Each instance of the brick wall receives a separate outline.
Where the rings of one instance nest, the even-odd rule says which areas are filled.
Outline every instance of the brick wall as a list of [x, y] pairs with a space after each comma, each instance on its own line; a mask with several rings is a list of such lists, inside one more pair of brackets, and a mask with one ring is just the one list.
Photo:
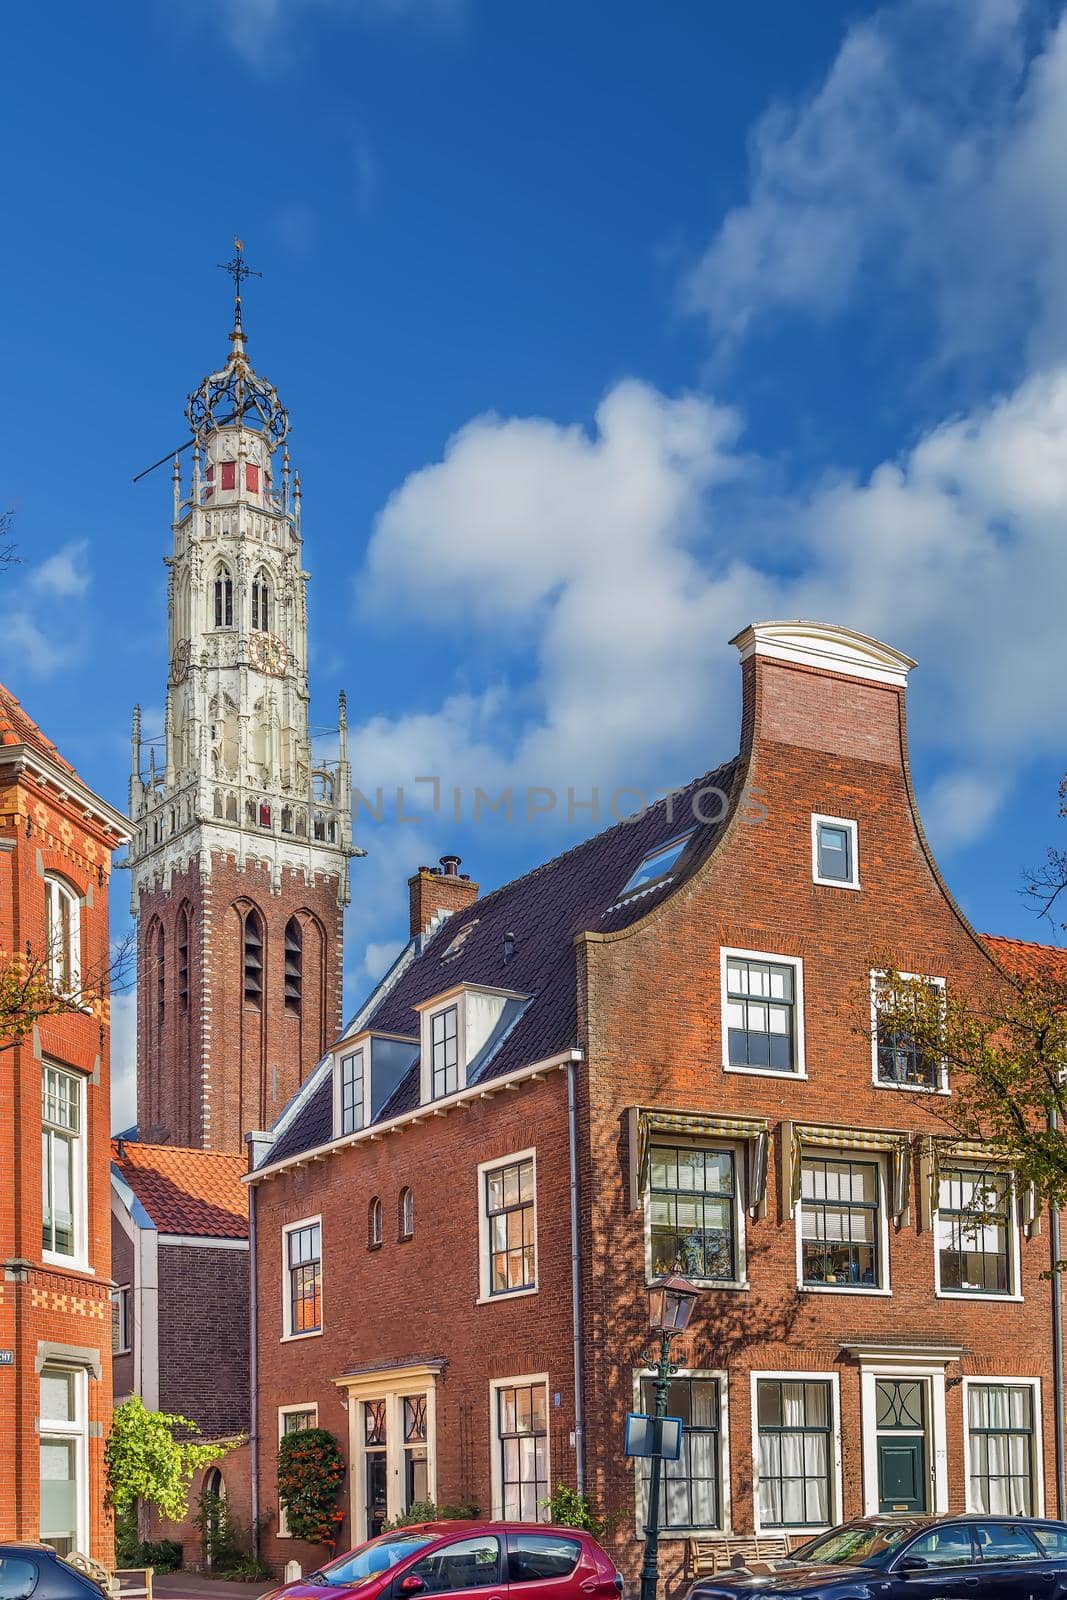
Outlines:
[[[39, 1359], [53, 1346], [69, 1346], [81, 1352], [79, 1369], [86, 1402], [85, 1478], [89, 1512], [88, 1553], [103, 1561], [112, 1555], [111, 1527], [103, 1512], [103, 1442], [111, 1417], [110, 1204], [109, 1179], [110, 1096], [109, 1009], [105, 999], [67, 1015], [45, 1019], [18, 1045], [4, 1051], [0, 1085], [0, 1257], [5, 1264], [0, 1282], [0, 1347], [13, 1353], [0, 1375], [0, 1539], [40, 1537]], [[0, 840], [13, 846], [0, 851], [0, 961], [28, 949], [39, 959], [47, 948], [44, 878], [49, 871], [62, 876], [80, 898], [82, 981], [94, 987], [110, 968], [108, 888], [115, 837], [87, 816], [75, 793], [62, 798], [28, 769], [6, 765], [0, 766]], [[46, 1263], [42, 1256], [41, 1077], [44, 1060], [68, 1069], [81, 1079], [85, 1166], [86, 1270]]]
[[189, 1417], [198, 1424], [205, 1439], [224, 1438], [247, 1430], [249, 1422], [248, 1250], [204, 1245], [174, 1245], [161, 1241], [158, 1248], [160, 1409]]
[[[240, 1151], [245, 1131], [270, 1126], [340, 1029], [342, 921], [336, 878], [317, 874], [312, 883], [286, 868], [279, 892], [273, 891], [268, 866], [253, 860], [240, 867], [233, 856], [214, 854], [210, 877], [202, 879], [196, 861], [169, 883], [142, 891], [138, 924], [138, 1122], [145, 1135], [192, 1147]], [[241, 910], [253, 905], [263, 920], [263, 993], [260, 1005], [245, 1003]], [[298, 1014], [284, 1004], [284, 940], [286, 924], [296, 915], [303, 930], [302, 1004]], [[189, 926], [188, 1004], [179, 993], [178, 926], [184, 910]], [[157, 940], [163, 930], [162, 1021]]]

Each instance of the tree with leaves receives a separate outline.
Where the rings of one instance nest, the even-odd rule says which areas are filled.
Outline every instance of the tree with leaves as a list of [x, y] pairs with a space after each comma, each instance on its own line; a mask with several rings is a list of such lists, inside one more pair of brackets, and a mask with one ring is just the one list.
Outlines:
[[166, 1520], [181, 1521], [187, 1515], [189, 1490], [195, 1471], [221, 1458], [237, 1441], [203, 1443], [179, 1434], [199, 1434], [198, 1424], [180, 1415], [148, 1410], [137, 1395], [116, 1408], [105, 1450], [107, 1485], [106, 1503], [115, 1513], [116, 1522], [129, 1524], [135, 1517], [141, 1525], [148, 1507], [154, 1507]]
[[316, 1427], [298, 1430], [284, 1436], [280, 1442], [278, 1464], [278, 1498], [285, 1509], [287, 1525], [292, 1536], [317, 1545], [334, 1547], [343, 1512], [338, 1503], [345, 1472], [344, 1458], [335, 1438], [328, 1430]]

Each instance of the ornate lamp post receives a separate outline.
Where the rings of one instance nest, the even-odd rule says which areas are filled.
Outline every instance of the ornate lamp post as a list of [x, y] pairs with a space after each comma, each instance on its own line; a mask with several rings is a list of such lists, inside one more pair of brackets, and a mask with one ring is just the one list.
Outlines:
[[[654, 1344], [643, 1353], [642, 1361], [655, 1375], [655, 1418], [660, 1419], [666, 1415], [669, 1381], [678, 1368], [670, 1359], [671, 1340], [686, 1330], [700, 1290], [679, 1273], [674, 1271], [649, 1285], [650, 1326], [653, 1335], [659, 1337], [658, 1355]], [[647, 1519], [645, 1530], [645, 1550], [640, 1579], [640, 1600], [656, 1600], [658, 1577], [659, 1508], [662, 1465], [662, 1457], [655, 1453], [650, 1459]]]

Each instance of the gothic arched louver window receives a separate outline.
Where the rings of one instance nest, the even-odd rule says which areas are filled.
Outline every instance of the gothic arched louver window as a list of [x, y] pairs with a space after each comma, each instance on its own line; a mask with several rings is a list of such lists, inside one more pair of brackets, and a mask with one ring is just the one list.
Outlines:
[[179, 913], [177, 928], [177, 984], [179, 1008], [183, 1013], [188, 1011], [189, 999], [189, 912], [187, 907], [183, 906]]
[[260, 916], [254, 909], [249, 909], [245, 915], [243, 925], [243, 949], [244, 999], [246, 1003], [258, 1006], [262, 1005], [264, 963], [263, 958], [263, 928]]
[[298, 918], [294, 916], [290, 918], [286, 926], [284, 938], [284, 1002], [286, 1009], [299, 1015], [301, 1009], [302, 991], [302, 975], [303, 931]]
[[375, 1196], [370, 1202], [368, 1210], [368, 1246], [373, 1249], [381, 1246], [383, 1238], [383, 1211], [381, 1199]]
[[233, 626], [233, 580], [229, 568], [224, 564], [220, 564], [216, 571], [214, 583], [214, 625], [217, 628]]
[[251, 628], [257, 631], [269, 631], [270, 623], [270, 586], [268, 576], [262, 570], [254, 578], [251, 591]]

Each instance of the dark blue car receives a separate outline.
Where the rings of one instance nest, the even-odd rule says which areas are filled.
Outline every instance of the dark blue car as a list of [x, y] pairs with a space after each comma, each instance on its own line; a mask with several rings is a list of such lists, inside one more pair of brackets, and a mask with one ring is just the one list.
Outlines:
[[60, 1558], [51, 1547], [44, 1545], [11, 1542], [0, 1544], [0, 1600], [105, 1600], [104, 1590], [89, 1577]]
[[1047, 1520], [972, 1515], [957, 1517], [881, 1516], [858, 1519], [811, 1540], [769, 1570], [739, 1570], [700, 1580], [690, 1589], [690, 1600], [740, 1600], [744, 1596], [802, 1597], [806, 1600], [1067, 1600], [1067, 1524]]

